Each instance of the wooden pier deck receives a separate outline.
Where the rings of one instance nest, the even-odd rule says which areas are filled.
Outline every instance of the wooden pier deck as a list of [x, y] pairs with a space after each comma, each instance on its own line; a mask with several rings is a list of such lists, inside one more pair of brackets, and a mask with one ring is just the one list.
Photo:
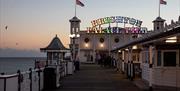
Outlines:
[[52, 91], [139, 91], [141, 90], [132, 83], [132, 82], [125, 78], [122, 74], [115, 72], [115, 69], [104, 68], [99, 66], [100, 65], [90, 64], [82, 64], [79, 71], [72, 75], [67, 77], [66, 76], [64, 80], [63, 78], [63, 83], [62, 87], [59, 88], [54, 90], [49, 90]]

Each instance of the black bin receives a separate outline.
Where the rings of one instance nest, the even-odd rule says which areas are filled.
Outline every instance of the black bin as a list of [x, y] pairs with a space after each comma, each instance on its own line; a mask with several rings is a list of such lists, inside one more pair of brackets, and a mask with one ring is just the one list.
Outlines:
[[79, 61], [75, 61], [75, 69], [76, 71], [80, 70], [80, 65]]
[[45, 68], [44, 71], [44, 90], [55, 89], [56, 87], [56, 72], [55, 68]]

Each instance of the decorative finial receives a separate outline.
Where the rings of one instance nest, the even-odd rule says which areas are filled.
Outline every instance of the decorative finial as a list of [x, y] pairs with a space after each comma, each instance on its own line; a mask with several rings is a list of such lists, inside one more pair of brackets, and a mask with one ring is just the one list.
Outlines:
[[178, 21], [180, 22], [180, 15]]
[[169, 27], [168, 26], [166, 22], [165, 24], [165, 28]]
[[57, 38], [57, 33], [56, 36]]
[[174, 24], [174, 22], [175, 21], [171, 20], [171, 24]]

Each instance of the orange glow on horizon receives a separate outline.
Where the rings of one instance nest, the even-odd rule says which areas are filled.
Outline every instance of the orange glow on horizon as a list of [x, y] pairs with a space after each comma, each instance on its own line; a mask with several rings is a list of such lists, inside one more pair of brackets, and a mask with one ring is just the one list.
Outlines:
[[[37, 49], [47, 47], [52, 40], [55, 36], [55, 33], [54, 36], [38, 35], [29, 34], [27, 35], [10, 35], [10, 34], [7, 36], [0, 37], [2, 38], [0, 42], [1, 47], [0, 45], [0, 47], [4, 49], [6, 48], [21, 49]], [[58, 36], [63, 44], [66, 48], [69, 48], [69, 37], [64, 37], [67, 35], [65, 35], [61, 37], [60, 36], [59, 34]], [[12, 37], [7, 37], [9, 36], [14, 36]]]

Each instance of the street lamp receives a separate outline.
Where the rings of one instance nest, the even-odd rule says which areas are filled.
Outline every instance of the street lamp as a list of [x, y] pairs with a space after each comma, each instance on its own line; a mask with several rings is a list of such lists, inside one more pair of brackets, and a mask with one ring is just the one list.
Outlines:
[[104, 46], [104, 44], [101, 43], [100, 46], [102, 49]]
[[89, 46], [88, 43], [85, 43], [85, 47], [87, 48]]
[[[69, 36], [72, 42], [71, 42], [70, 46], [72, 59], [70, 59], [74, 61], [76, 58], [76, 56], [78, 52], [77, 50], [79, 48], [75, 46], [80, 46], [78, 45], [80, 44], [76, 43], [76, 39], [80, 37], [80, 35], [78, 34], [70, 34]], [[78, 42], [79, 42], [79, 41], [78, 40]]]
[[138, 49], [137, 45], [135, 45], [131, 48], [134, 49]]
[[166, 39], [165, 42], [168, 43], [176, 43], [177, 41], [177, 37], [175, 36], [176, 37], [171, 37]]

